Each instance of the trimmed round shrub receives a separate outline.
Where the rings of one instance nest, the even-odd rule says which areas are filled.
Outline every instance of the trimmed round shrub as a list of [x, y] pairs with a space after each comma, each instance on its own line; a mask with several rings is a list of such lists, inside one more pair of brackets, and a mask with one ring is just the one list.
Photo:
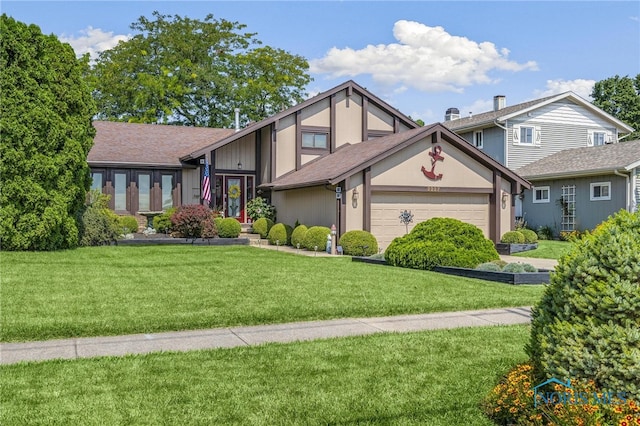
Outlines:
[[261, 238], [267, 238], [269, 232], [271, 228], [274, 224], [272, 220], [264, 217], [263, 217], [256, 220], [252, 225], [253, 233], [255, 234], [259, 234]]
[[291, 244], [293, 247], [297, 247], [299, 243], [301, 247], [304, 247], [304, 238], [308, 229], [307, 226], [303, 225], [298, 225], [293, 231], [291, 237]]
[[537, 242], [538, 240], [538, 236], [536, 232], [532, 230], [528, 229], [520, 229], [519, 231], [524, 237], [524, 242], [528, 244], [532, 244]]
[[293, 231], [291, 226], [279, 223], [272, 226], [269, 232], [268, 237], [269, 243], [273, 245], [289, 245], [291, 240], [291, 236]]
[[522, 263], [510, 263], [506, 265], [505, 265], [502, 271], [504, 272], [515, 273], [524, 273], [525, 269]]
[[197, 238], [201, 237], [203, 227], [205, 220], [211, 218], [212, 212], [207, 206], [195, 204], [181, 206], [171, 217], [174, 231], [185, 238]]
[[342, 246], [344, 254], [354, 256], [370, 256], [378, 253], [378, 244], [376, 239], [370, 232], [362, 230], [352, 230], [343, 234], [339, 241], [339, 245]]
[[241, 225], [238, 220], [234, 218], [228, 217], [230, 218], [223, 218], [217, 222], [217, 233], [220, 238], [236, 238], [240, 235], [241, 231]]
[[474, 268], [479, 264], [500, 259], [492, 241], [486, 238], [478, 227], [452, 218], [434, 218], [417, 224], [409, 234], [394, 239], [385, 252], [385, 258], [388, 264], [409, 268], [430, 270], [437, 266], [448, 266], [470, 268]]
[[500, 272], [502, 269], [499, 265], [493, 262], [486, 262], [479, 265], [475, 268], [476, 270], [492, 272]]
[[535, 373], [540, 380], [553, 377], [563, 381], [571, 379], [593, 380], [598, 388], [604, 392], [626, 392], [628, 398], [640, 399], [640, 212], [632, 213], [621, 210], [573, 245], [572, 251], [561, 257], [540, 302], [532, 309], [532, 325], [530, 342], [526, 349], [531, 358]]
[[177, 209], [172, 207], [161, 214], [154, 217], [153, 220], [153, 228], [159, 233], [168, 233], [172, 231], [173, 223], [172, 225], [171, 219], [172, 215], [176, 212]]
[[134, 216], [119, 216], [119, 223], [123, 234], [136, 233], [138, 230], [139, 224]]
[[308, 250], [314, 251], [316, 246], [318, 251], [323, 251], [326, 249], [327, 235], [331, 232], [328, 227], [320, 226], [314, 226], [309, 228], [305, 234], [303, 243], [302, 245]]
[[509, 231], [505, 233], [504, 233], [501, 239], [502, 244], [503, 243], [510, 244], [521, 244], [525, 243], [525, 236], [519, 231]]
[[532, 265], [527, 263], [523, 263], [524, 272], [538, 272], [538, 268]]

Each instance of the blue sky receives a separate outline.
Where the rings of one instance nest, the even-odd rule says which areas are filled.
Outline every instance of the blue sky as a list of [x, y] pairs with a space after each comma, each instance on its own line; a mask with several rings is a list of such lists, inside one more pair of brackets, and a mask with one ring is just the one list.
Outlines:
[[329, 89], [347, 80], [352, 79], [406, 114], [429, 123], [443, 120], [445, 109], [456, 106], [463, 115], [491, 110], [493, 95], [506, 95], [508, 106], [570, 89], [587, 99], [594, 82], [617, 75], [634, 76], [640, 72], [640, 1], [579, 2], [575, 1], [500, 1], [496, 2], [476, 1], [257, 1], [3, 1], [0, 6], [1, 11], [25, 23], [38, 25], [45, 34], [55, 34], [72, 45], [78, 53], [108, 48], [133, 33], [128, 26], [141, 16], [150, 17], [153, 11], [202, 20], [209, 12], [216, 17], [242, 23], [265, 44], [303, 56], [309, 60], [314, 81], [306, 88], [310, 95]]

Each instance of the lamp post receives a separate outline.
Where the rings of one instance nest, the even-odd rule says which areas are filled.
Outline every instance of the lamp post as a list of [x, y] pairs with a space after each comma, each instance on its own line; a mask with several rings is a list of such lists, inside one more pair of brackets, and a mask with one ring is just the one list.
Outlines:
[[336, 245], [337, 247], [336, 240], [336, 236], [337, 232], [336, 231], [336, 227], [334, 223], [331, 227], [331, 254], [334, 255], [336, 254]]

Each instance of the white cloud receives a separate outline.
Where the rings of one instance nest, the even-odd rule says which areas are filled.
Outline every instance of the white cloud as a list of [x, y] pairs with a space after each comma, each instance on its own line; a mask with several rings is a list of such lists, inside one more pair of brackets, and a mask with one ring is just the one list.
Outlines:
[[493, 99], [490, 100], [478, 99], [470, 105], [463, 106], [460, 110], [461, 117], [467, 117], [471, 112], [473, 115], [491, 111], [492, 111], [494, 106], [493, 103]]
[[101, 29], [89, 26], [85, 29], [80, 31], [81, 35], [76, 37], [63, 35], [59, 38], [61, 42], [69, 43], [73, 48], [77, 56], [81, 56], [86, 53], [89, 53], [92, 60], [97, 59], [99, 53], [103, 51], [108, 50], [116, 46], [121, 41], [125, 41], [130, 39], [131, 35], [114, 35], [113, 32], [106, 32]]
[[336, 47], [331, 48], [324, 57], [310, 61], [310, 69], [312, 73], [329, 74], [334, 78], [343, 77], [351, 77], [361, 74], [370, 74], [376, 82], [391, 85], [401, 85], [428, 92], [463, 92], [464, 87], [476, 84], [487, 84], [497, 82], [489, 74], [495, 71], [505, 71], [516, 72], [526, 70], [538, 70], [537, 65], [533, 60], [522, 64], [508, 59], [509, 50], [504, 48], [498, 50], [492, 42], [476, 42], [463, 37], [449, 35], [441, 26], [430, 27], [418, 22], [400, 20], [395, 23], [393, 33], [398, 43], [370, 45], [358, 50], [348, 48], [340, 49]]
[[631, 16], [629, 17], [632, 21], [639, 22], [640, 22], [640, 18], [637, 16]]
[[591, 93], [596, 82], [595, 80], [578, 79], [574, 80], [547, 80], [545, 90], [538, 90], [534, 91], [535, 97], [544, 97], [571, 91], [585, 99], [591, 100]]

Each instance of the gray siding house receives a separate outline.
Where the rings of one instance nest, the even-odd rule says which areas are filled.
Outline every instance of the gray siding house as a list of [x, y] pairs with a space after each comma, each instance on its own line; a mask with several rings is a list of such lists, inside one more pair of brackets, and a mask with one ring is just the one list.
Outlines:
[[622, 209], [636, 211], [640, 202], [640, 140], [636, 140], [600, 146], [570, 149], [562, 151], [518, 169], [519, 173], [533, 184], [531, 191], [527, 191], [521, 195], [523, 210], [525, 219], [530, 227], [550, 226], [555, 232], [592, 229], [609, 216]]
[[[548, 187], [555, 198], [546, 203], [525, 204], [525, 200], [532, 200], [535, 194], [530, 190], [524, 190], [519, 197], [514, 197], [514, 210], [516, 218], [524, 218], [529, 225], [550, 226], [557, 230], [591, 229], [613, 212], [622, 208], [633, 209], [632, 204], [620, 198], [623, 191], [617, 189], [610, 199], [592, 204], [588, 193], [592, 184], [597, 184], [595, 169], [600, 169], [597, 153], [607, 151], [604, 147], [616, 145], [633, 131], [631, 127], [572, 92], [542, 98], [506, 107], [506, 97], [495, 95], [493, 111], [462, 117], [457, 109], [451, 107], [445, 116], [444, 125], [458, 134], [468, 142], [538, 186]], [[562, 219], [559, 215], [560, 208], [554, 203], [562, 196], [562, 187], [575, 187], [577, 201], [574, 220]], [[571, 167], [560, 161], [552, 171], [542, 167], [550, 156], [577, 149], [585, 149], [583, 156], [571, 162]], [[640, 155], [629, 153], [628, 163], [616, 168], [625, 177], [614, 174], [610, 167], [604, 175], [613, 174], [604, 181], [614, 186], [623, 185], [631, 172], [626, 167], [640, 160]], [[535, 162], [539, 167], [527, 167]], [[576, 181], [567, 184], [568, 177]], [[585, 184], [587, 192], [581, 193]]]

